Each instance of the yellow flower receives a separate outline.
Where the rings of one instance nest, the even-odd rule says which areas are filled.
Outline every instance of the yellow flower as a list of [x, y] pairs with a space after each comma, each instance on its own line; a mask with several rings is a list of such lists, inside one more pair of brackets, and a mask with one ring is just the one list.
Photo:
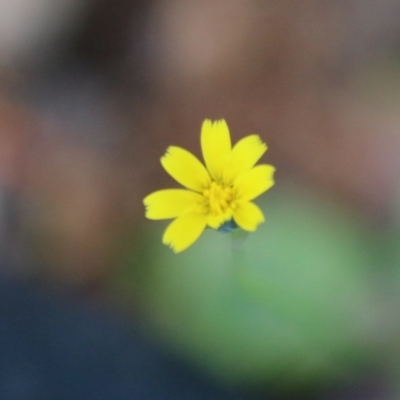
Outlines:
[[232, 228], [237, 226], [247, 231], [255, 231], [258, 225], [264, 221], [264, 216], [259, 207], [251, 201], [273, 186], [274, 182], [273, 176], [275, 168], [268, 164], [255, 165], [267, 149], [266, 144], [262, 142], [259, 136], [254, 134], [244, 137], [232, 147], [229, 129], [224, 120], [214, 121], [204, 120], [201, 131], [201, 145], [205, 166], [190, 152], [180, 147], [170, 146], [161, 160], [162, 167], [186, 189], [167, 189], [156, 191], [145, 197], [143, 201], [146, 208], [146, 217], [153, 220], [174, 219], [167, 228], [163, 236], [163, 243], [169, 246], [177, 253], [186, 249], [198, 239], [206, 227], [228, 231]]

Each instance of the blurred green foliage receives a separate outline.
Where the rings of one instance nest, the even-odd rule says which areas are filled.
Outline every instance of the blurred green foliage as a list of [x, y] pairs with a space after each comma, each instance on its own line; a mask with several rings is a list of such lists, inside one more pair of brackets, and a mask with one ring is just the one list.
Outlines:
[[266, 222], [254, 233], [242, 238], [209, 230], [188, 250], [178, 255], [160, 243], [166, 223], [149, 221], [125, 260], [126, 265], [117, 282], [117, 288], [131, 295], [153, 333], [180, 354], [219, 378], [243, 384], [269, 382], [285, 385], [312, 385], [327, 381], [347, 378], [365, 364], [378, 361], [382, 348], [388, 345], [377, 340], [377, 327], [382, 330], [379, 311], [385, 302], [384, 298], [378, 299], [373, 285], [375, 252], [371, 233], [351, 211], [297, 188], [280, 186], [268, 193], [261, 205], [266, 215]]

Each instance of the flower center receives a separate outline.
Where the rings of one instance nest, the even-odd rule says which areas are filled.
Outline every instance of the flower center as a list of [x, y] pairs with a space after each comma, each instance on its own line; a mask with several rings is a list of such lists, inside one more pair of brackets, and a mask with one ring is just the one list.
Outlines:
[[212, 214], [223, 214], [227, 211], [233, 207], [232, 200], [233, 202], [233, 189], [230, 187], [226, 187], [217, 183], [218, 182], [213, 181], [209, 187], [203, 191], [203, 195], [208, 209]]

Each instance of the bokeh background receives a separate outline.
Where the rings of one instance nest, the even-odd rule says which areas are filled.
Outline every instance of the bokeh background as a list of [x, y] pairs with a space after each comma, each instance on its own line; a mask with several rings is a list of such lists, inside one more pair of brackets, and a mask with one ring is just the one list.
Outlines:
[[[304, 1], [240, 0], [52, 0], [0, 0], [0, 356], [0, 398], [5, 399], [90, 398], [103, 399], [247, 399], [388, 400], [400, 398], [400, 134], [400, 3], [395, 0]], [[158, 163], [168, 144], [180, 145], [200, 156], [199, 131], [204, 118], [226, 118], [234, 140], [257, 132], [270, 146], [264, 161], [277, 166], [276, 186], [259, 200], [267, 221], [256, 233], [240, 240], [209, 230], [187, 251], [177, 256], [160, 243], [165, 223], [145, 220], [142, 199], [150, 191], [176, 185]]]

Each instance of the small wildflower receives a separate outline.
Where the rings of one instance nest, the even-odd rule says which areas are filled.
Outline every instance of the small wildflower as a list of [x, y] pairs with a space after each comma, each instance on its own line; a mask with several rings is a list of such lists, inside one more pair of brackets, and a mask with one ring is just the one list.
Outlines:
[[274, 185], [274, 167], [267, 164], [255, 165], [268, 148], [256, 134], [244, 137], [232, 147], [229, 129], [224, 119], [216, 121], [204, 120], [201, 131], [201, 145], [205, 166], [190, 152], [180, 147], [170, 146], [161, 160], [162, 166], [176, 181], [185, 187], [184, 189], [165, 189], [154, 192], [145, 197], [143, 201], [146, 208], [146, 217], [153, 220], [174, 219], [163, 233], [163, 243], [171, 247], [174, 252], [178, 253], [186, 249], [198, 239], [206, 227], [226, 232], [238, 227], [246, 231], [255, 231], [258, 225], [264, 222], [264, 216], [259, 207], [251, 201]]

